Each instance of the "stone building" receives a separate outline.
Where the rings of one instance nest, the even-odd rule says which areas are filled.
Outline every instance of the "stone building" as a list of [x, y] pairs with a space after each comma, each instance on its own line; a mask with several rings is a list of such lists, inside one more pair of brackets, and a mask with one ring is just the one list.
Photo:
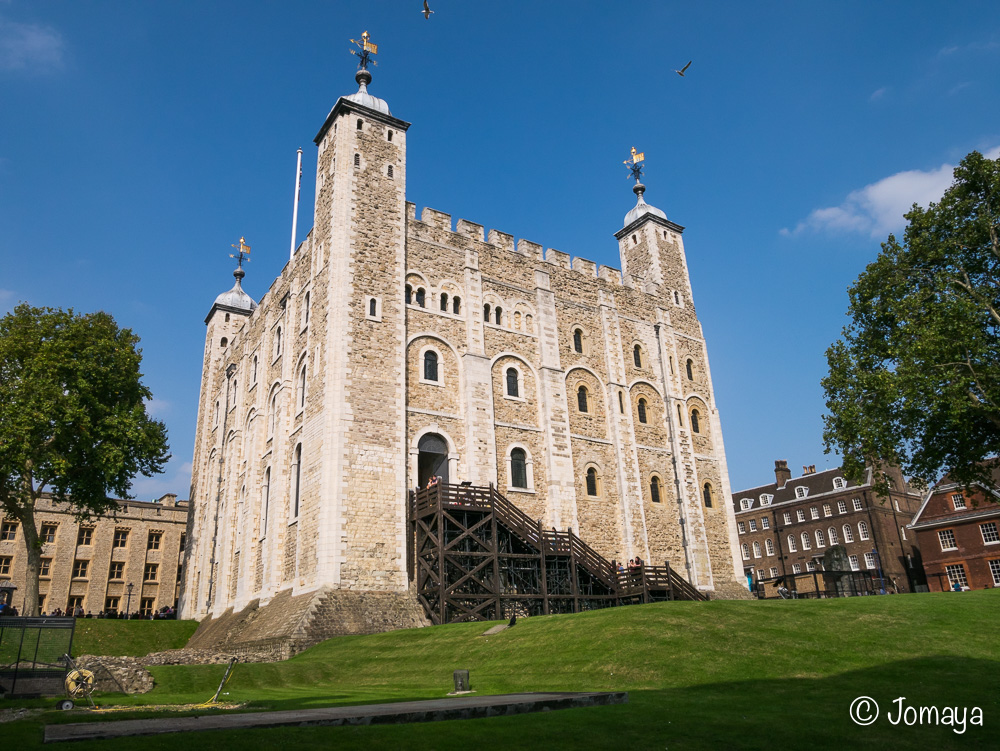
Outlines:
[[272, 602], [340, 593], [381, 593], [380, 607], [415, 607], [407, 573], [407, 491], [436, 474], [451, 483], [494, 484], [515, 504], [548, 527], [571, 529], [607, 558], [669, 562], [701, 590], [736, 594], [738, 566], [726, 462], [705, 341], [694, 307], [680, 226], [643, 200], [644, 186], [635, 185], [637, 201], [616, 233], [622, 271], [562, 253], [426, 207], [419, 214], [406, 195], [408, 125], [366, 90], [372, 75], [359, 69], [357, 93], [339, 98], [314, 139], [318, 147], [314, 226], [258, 305], [241, 289], [242, 268], [233, 289], [219, 296], [208, 315], [192, 483], [191, 548], [181, 602], [182, 617], [201, 619]]
[[[86, 521], [78, 521], [67, 505], [55, 503], [45, 495], [36, 504], [35, 517], [42, 549], [39, 595], [39, 612], [68, 611], [79, 606], [95, 615], [101, 611], [125, 612], [126, 608], [148, 615], [165, 606], [177, 607], [180, 592], [182, 555], [185, 547], [188, 504], [170, 493], [153, 502], [119, 500], [113, 513]], [[13, 603], [22, 613], [26, 563], [23, 534], [18, 521], [4, 518], [0, 525], [0, 585], [16, 586]]]
[[873, 470], [868, 467], [864, 483], [858, 484], [844, 478], [840, 467], [816, 473], [815, 466], [803, 467], [803, 475], [794, 479], [785, 461], [775, 461], [775, 483], [733, 492], [732, 500], [744, 573], [757, 582], [821, 569], [824, 555], [829, 547], [841, 544], [846, 550], [850, 570], [868, 572], [877, 577], [880, 569], [888, 590], [894, 581], [899, 592], [911, 592], [924, 581], [915, 536], [906, 529], [920, 505], [921, 495], [908, 485], [898, 469], [886, 469], [890, 482], [889, 499], [882, 498], [872, 490]]
[[910, 526], [914, 533], [923, 555], [923, 565], [930, 591], [947, 591], [955, 587], [975, 589], [1000, 587], [1000, 491], [1000, 469], [994, 469], [992, 487], [978, 483], [969, 488], [964, 488], [949, 476], [942, 479], [928, 494]]

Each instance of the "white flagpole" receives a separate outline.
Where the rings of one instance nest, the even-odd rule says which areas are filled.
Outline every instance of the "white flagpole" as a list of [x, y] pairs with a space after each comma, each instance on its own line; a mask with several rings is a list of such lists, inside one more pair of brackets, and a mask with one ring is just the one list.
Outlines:
[[300, 192], [301, 176], [302, 148], [299, 148], [297, 152], [297, 161], [294, 202], [293, 207], [293, 216], [290, 249], [290, 260], [293, 258], [296, 247], [297, 223], [298, 209]]

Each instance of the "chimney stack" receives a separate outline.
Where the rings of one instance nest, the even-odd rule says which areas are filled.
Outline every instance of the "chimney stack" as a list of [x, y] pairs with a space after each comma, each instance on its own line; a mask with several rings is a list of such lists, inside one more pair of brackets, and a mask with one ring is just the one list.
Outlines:
[[788, 468], [786, 460], [776, 460], [774, 469], [777, 487], [778, 489], [782, 489], [791, 478], [791, 473]]
[[816, 471], [816, 465], [803, 465], [803, 476], [814, 474]]

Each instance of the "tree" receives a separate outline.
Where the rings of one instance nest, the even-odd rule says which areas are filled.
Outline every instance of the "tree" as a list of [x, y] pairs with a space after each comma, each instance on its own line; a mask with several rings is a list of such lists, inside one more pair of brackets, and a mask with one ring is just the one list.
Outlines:
[[[858, 478], [866, 465], [882, 459], [898, 464], [904, 472], [929, 482], [948, 470], [960, 482], [986, 481], [1000, 451], [1000, 211], [1000, 159], [993, 161], [973, 151], [954, 170], [954, 182], [938, 203], [910, 209], [902, 244], [891, 234], [876, 261], [869, 265], [850, 290], [849, 322], [841, 338], [826, 351], [830, 372], [822, 382], [829, 414], [824, 415], [826, 451], [838, 450], [847, 474]], [[887, 490], [884, 477], [877, 488]]]
[[26, 551], [27, 570], [24, 613], [37, 615], [41, 544], [35, 522], [35, 505], [42, 494], [49, 491], [54, 501], [66, 503], [81, 519], [117, 508], [109, 493], [127, 499], [131, 480], [138, 472], [148, 476], [161, 471], [168, 458], [165, 425], [148, 417], [144, 403], [152, 394], [141, 382], [139, 339], [128, 329], [120, 329], [109, 314], [101, 312], [85, 315], [21, 304], [0, 320], [0, 506], [6, 516], [19, 520]]

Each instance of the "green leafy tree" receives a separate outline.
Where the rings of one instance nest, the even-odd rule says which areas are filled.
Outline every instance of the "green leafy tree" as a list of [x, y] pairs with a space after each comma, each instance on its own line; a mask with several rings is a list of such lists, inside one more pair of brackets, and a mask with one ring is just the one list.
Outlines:
[[[828, 349], [829, 374], [823, 381], [828, 412], [824, 417], [826, 448], [841, 453], [846, 473], [857, 478], [865, 466], [882, 459], [898, 464], [907, 474], [930, 481], [947, 471], [964, 484], [987, 479], [1000, 451], [1000, 205], [1000, 159], [993, 161], [974, 151], [955, 168], [953, 184], [939, 201], [924, 209], [915, 204], [908, 215], [902, 244], [891, 234], [877, 259], [868, 266], [850, 290], [849, 322], [841, 338]], [[883, 476], [879, 490], [887, 490]]]
[[101, 312], [85, 315], [21, 304], [0, 320], [0, 502], [4, 515], [19, 520], [26, 551], [27, 570], [24, 614], [37, 615], [41, 545], [35, 521], [35, 505], [45, 491], [57, 502], [65, 502], [80, 518], [103, 514], [117, 507], [108, 495], [127, 498], [131, 480], [138, 472], [148, 476], [161, 471], [168, 456], [165, 425], [148, 417], [144, 403], [152, 394], [141, 382], [139, 339], [128, 329], [120, 329], [109, 314]]

